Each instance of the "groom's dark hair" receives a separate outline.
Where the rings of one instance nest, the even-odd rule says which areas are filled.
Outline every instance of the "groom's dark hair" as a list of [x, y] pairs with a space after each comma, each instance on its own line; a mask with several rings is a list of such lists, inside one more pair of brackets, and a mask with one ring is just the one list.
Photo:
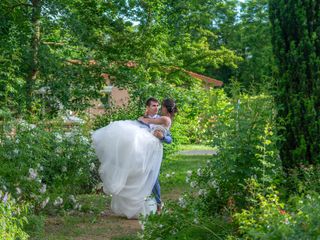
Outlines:
[[159, 103], [159, 102], [156, 98], [152, 97], [150, 97], [146, 102], [146, 106], [150, 106], [151, 104], [151, 102], [155, 102]]

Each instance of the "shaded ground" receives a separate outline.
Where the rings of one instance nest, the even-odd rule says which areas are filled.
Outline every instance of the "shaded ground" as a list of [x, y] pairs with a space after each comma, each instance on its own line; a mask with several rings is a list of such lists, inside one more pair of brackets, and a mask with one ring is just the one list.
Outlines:
[[79, 220], [79, 216], [71, 216], [62, 218], [60, 217], [51, 217], [47, 219], [46, 224], [45, 232], [47, 233], [47, 237], [44, 239], [58, 239], [93, 240], [101, 240], [118, 239], [119, 236], [122, 239], [130, 239], [129, 236], [136, 236], [137, 232], [141, 231], [141, 227], [138, 220], [128, 220], [128, 219], [112, 215], [112, 214], [105, 216], [92, 216], [92, 214], [85, 214], [81, 220]]

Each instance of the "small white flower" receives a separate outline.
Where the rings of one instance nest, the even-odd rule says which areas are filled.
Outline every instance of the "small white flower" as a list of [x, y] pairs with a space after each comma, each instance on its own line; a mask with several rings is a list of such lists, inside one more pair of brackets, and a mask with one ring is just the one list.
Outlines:
[[81, 142], [84, 143], [88, 144], [89, 143], [89, 139], [87, 137], [81, 136], [80, 139]]
[[187, 175], [185, 182], [186, 180], [186, 183], [189, 183], [190, 179]]
[[16, 192], [19, 196], [22, 192], [22, 190], [18, 187], [16, 187]]
[[190, 177], [191, 177], [192, 173], [192, 171], [190, 170], [187, 171], [187, 176]]
[[95, 165], [92, 161], [92, 163], [90, 163], [90, 171], [93, 171], [95, 169]]
[[13, 153], [16, 155], [19, 155], [19, 149], [14, 149]]
[[46, 192], [46, 184], [43, 184], [39, 191], [41, 192], [39, 193], [43, 193], [42, 194]]
[[186, 206], [186, 202], [184, 198], [182, 197], [180, 197], [178, 203], [180, 207], [185, 208]]
[[45, 208], [45, 207], [48, 203], [50, 199], [48, 196], [41, 204], [40, 206], [42, 209]]
[[54, 135], [56, 139], [57, 142], [62, 142], [63, 138], [61, 134], [59, 133], [54, 133]]
[[62, 172], [67, 172], [67, 167], [65, 166], [62, 167]]
[[57, 197], [54, 202], [53, 205], [55, 206], [59, 206], [63, 203], [63, 199], [61, 197]]
[[285, 223], [287, 225], [290, 223], [288, 218], [285, 218], [284, 224]]
[[78, 203], [77, 202], [74, 206], [74, 209], [76, 209], [80, 211], [82, 207], [82, 205]]
[[19, 142], [20, 144], [20, 139], [17, 138], [15, 142], [18, 144]]
[[77, 201], [74, 195], [70, 195], [69, 198], [73, 203], [74, 204], [78, 203], [77, 202]]
[[37, 171], [32, 168], [29, 168], [29, 179], [32, 179], [33, 180], [37, 178]]
[[74, 116], [64, 116], [63, 119], [65, 123], [75, 123], [84, 124], [85, 122], [84, 120], [78, 117]]
[[197, 171], [197, 175], [200, 176], [202, 176], [202, 169], [200, 167]]
[[42, 164], [41, 166], [39, 162], [37, 165], [37, 168], [41, 171], [43, 171], [43, 167]]
[[65, 132], [65, 137], [69, 138], [73, 136], [73, 133], [71, 132]]
[[196, 217], [193, 222], [196, 224], [199, 224], [199, 221]]
[[175, 175], [175, 172], [172, 172], [171, 175]]
[[213, 188], [218, 188], [218, 185], [216, 181], [214, 180], [213, 180], [209, 182], [208, 185]]
[[194, 181], [193, 180], [190, 184], [191, 188], [197, 187], [196, 186], [196, 182]]
[[99, 190], [103, 188], [103, 183], [101, 182], [99, 182], [95, 187], [96, 190]]
[[205, 196], [207, 193], [208, 192], [204, 189], [200, 189], [198, 193], [199, 196], [203, 196], [201, 195]]
[[31, 192], [30, 197], [33, 199], [38, 199], [38, 196], [36, 194], [32, 193]]
[[166, 178], [172, 177], [171, 176], [168, 172], [166, 175]]
[[50, 87], [48, 86], [42, 86], [44, 87], [39, 88], [41, 89], [35, 90], [35, 93], [40, 94], [44, 94], [42, 95], [49, 93], [50, 91]]

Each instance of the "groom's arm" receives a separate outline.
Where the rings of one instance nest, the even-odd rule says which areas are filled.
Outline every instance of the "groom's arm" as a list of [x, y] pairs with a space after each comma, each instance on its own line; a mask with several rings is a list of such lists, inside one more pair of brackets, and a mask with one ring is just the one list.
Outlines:
[[161, 138], [161, 141], [167, 143], [167, 144], [171, 144], [172, 142], [172, 137], [170, 133], [167, 133], [163, 138], [162, 140]]
[[162, 131], [158, 130], [157, 129], [154, 133], [154, 137], [155, 136], [163, 142], [168, 143], [166, 144], [171, 144], [172, 142], [172, 137], [170, 133], [168, 133], [164, 135]]

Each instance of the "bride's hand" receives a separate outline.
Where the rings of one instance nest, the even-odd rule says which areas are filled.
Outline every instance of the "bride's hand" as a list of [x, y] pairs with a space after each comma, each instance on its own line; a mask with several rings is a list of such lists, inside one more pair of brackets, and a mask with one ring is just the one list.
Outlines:
[[146, 123], [145, 118], [143, 117], [139, 117], [138, 120], [144, 123]]

